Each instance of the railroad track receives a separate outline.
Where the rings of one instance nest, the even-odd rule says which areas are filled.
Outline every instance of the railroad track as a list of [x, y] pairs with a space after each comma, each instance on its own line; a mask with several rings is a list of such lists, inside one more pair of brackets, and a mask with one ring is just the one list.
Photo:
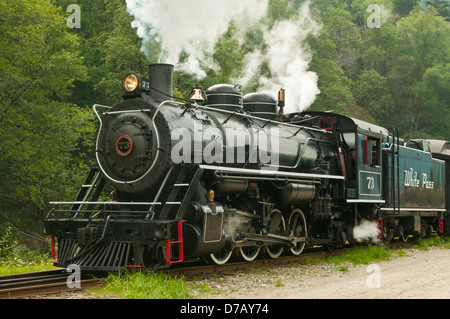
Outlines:
[[[312, 248], [306, 249], [301, 255], [297, 256], [290, 255], [288, 254], [275, 259], [267, 258], [260, 258], [250, 262], [239, 261], [231, 262], [221, 266], [217, 265], [202, 265], [199, 263], [194, 263], [190, 266], [186, 264], [165, 270], [161, 271], [170, 275], [184, 275], [186, 276], [202, 274], [209, 274], [232, 271], [254, 267], [285, 265], [292, 263], [300, 263], [304, 262], [309, 258], [325, 258], [340, 255], [350, 251], [356, 246], [352, 245], [346, 245], [342, 248], [330, 251], [323, 247]], [[394, 241], [385, 246], [392, 249], [398, 249], [411, 247], [415, 241], [413, 238], [410, 242]]]
[[[67, 283], [68, 275], [65, 269], [57, 269], [55, 270], [13, 275], [0, 276], [0, 299], [4, 299], [21, 298], [41, 294], [46, 294], [71, 291], [72, 292], [97, 287], [103, 278], [87, 279], [80, 280], [80, 288], [70, 288]], [[315, 257], [328, 257], [333, 255], [342, 254], [352, 248], [345, 248], [334, 251], [314, 250], [309, 250], [298, 256], [285, 256], [275, 259], [259, 259], [252, 262], [233, 262], [222, 266], [212, 265], [204, 265], [200, 263], [192, 263], [192, 265], [186, 264], [181, 267], [167, 269], [161, 272], [171, 275], [181, 275], [190, 276], [200, 274], [214, 274], [222, 272], [234, 271], [251, 267], [273, 266], [297, 262], [301, 263], [308, 258]]]
[[221, 266], [217, 265], [201, 265], [198, 263], [191, 266], [176, 267], [161, 271], [170, 275], [183, 275], [187, 276], [201, 274], [216, 274], [216, 273], [233, 271], [255, 267], [269, 266], [286, 265], [293, 263], [302, 263], [308, 258], [312, 258], [329, 257], [342, 254], [352, 249], [353, 248], [343, 248], [336, 250], [330, 251], [320, 248], [318, 249], [313, 249], [305, 250], [300, 256], [286, 255], [275, 259], [267, 258], [261, 258], [251, 262], [243, 261], [231, 262]]
[[94, 287], [98, 285], [101, 279], [88, 279], [80, 280], [79, 284], [80, 288], [70, 288], [67, 283], [68, 275], [65, 269], [56, 269], [58, 270], [45, 271], [21, 274], [2, 276], [0, 278], [0, 299], [6, 299], [19, 298], [41, 294], [54, 293], [68, 291], [75, 291]]

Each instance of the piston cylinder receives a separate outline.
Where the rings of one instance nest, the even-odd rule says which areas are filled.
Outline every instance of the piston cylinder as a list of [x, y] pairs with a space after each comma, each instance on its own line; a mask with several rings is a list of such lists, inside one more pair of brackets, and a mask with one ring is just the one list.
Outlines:
[[247, 191], [249, 185], [248, 180], [223, 179], [221, 179], [216, 182], [213, 186], [214, 190], [219, 193], [231, 193], [238, 194], [243, 193]]
[[288, 183], [282, 191], [282, 198], [284, 204], [299, 204], [306, 203], [310, 201], [314, 198], [316, 191], [315, 185], [309, 185], [294, 183]]

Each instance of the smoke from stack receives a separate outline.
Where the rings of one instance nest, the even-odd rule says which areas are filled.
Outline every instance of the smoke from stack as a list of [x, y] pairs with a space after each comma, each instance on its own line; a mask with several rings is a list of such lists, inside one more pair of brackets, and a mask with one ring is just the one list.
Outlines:
[[[261, 92], [269, 92], [274, 95], [281, 88], [286, 88], [286, 101], [285, 114], [305, 110], [312, 104], [319, 93], [317, 74], [308, 70], [312, 56], [304, 42], [309, 34], [316, 36], [320, 33], [321, 25], [313, 16], [309, 0], [302, 4], [295, 17], [288, 20], [276, 22], [270, 29], [262, 21], [267, 15], [269, 0], [191, 0], [187, 1], [175, 0], [166, 1], [150, 0], [126, 0], [128, 11], [136, 18], [132, 25], [138, 28], [138, 34], [146, 43], [157, 41], [162, 49], [158, 62], [174, 64], [177, 71], [183, 71], [194, 75], [199, 79], [206, 77], [205, 68], [216, 70], [219, 68], [212, 58], [215, 43], [227, 30], [232, 21], [238, 28], [241, 44], [245, 39], [246, 30], [256, 26], [263, 31], [266, 49], [253, 51], [247, 54], [243, 74], [234, 81], [244, 87], [252, 80], [259, 83]], [[261, 69], [264, 62], [270, 69], [271, 77], [261, 77]], [[180, 56], [183, 52], [188, 58], [180, 63]]]
[[[310, 1], [306, 1], [298, 10], [297, 14], [293, 19], [277, 22], [270, 30], [266, 29], [264, 33], [264, 37], [268, 47], [264, 52], [256, 51], [247, 56], [247, 66], [240, 83], [244, 86], [253, 78], [257, 80], [260, 85], [260, 92], [271, 93], [276, 92], [281, 88], [286, 89], [286, 102], [285, 113], [292, 113], [306, 110], [314, 102], [316, 97], [320, 92], [318, 85], [318, 77], [316, 73], [308, 70], [313, 55], [308, 50], [305, 41], [308, 35], [319, 36], [322, 27], [320, 23], [314, 18], [310, 8], [311, 4]], [[271, 77], [269, 78], [259, 76], [261, 65], [265, 62], [269, 65]]]
[[[244, 20], [248, 22], [257, 21], [265, 15], [267, 8], [268, 0], [230, 0], [224, 1], [202, 0], [192, 0], [188, 1], [178, 0], [163, 1], [155, 0], [126, 0], [128, 10], [136, 19], [133, 23], [138, 29], [138, 35], [145, 40], [157, 40], [160, 44], [163, 51], [158, 62], [165, 62], [176, 65], [182, 70], [196, 75], [200, 78], [205, 77], [206, 73], [202, 68], [202, 63], [214, 69], [214, 63], [208, 54], [213, 52], [215, 43], [222, 34], [226, 32], [231, 21], [238, 19], [237, 23]], [[190, 56], [186, 62], [179, 64], [179, 56], [183, 51]]]

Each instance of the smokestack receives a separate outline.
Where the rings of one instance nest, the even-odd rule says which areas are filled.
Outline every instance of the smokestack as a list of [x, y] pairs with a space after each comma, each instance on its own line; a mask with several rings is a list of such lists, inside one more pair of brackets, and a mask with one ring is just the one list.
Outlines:
[[160, 103], [166, 100], [172, 101], [173, 89], [173, 74], [174, 66], [170, 64], [150, 64], [149, 67], [150, 84], [151, 88], [150, 96], [152, 97], [154, 101]]

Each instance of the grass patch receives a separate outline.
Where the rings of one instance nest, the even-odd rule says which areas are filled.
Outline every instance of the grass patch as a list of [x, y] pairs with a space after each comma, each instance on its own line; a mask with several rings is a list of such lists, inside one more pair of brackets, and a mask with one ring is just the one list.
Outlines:
[[0, 276], [25, 273], [31, 272], [46, 271], [55, 269], [52, 263], [47, 262], [43, 260], [42, 260], [38, 262], [21, 262], [22, 264], [21, 265], [17, 265], [17, 264], [13, 266], [5, 265], [4, 264], [0, 265]]
[[390, 258], [407, 255], [404, 251], [398, 250], [392, 250], [387, 248], [383, 246], [370, 246], [364, 247], [360, 246], [356, 247], [349, 252], [337, 256], [325, 258], [324, 257], [318, 258], [306, 258], [306, 264], [311, 265], [323, 263], [333, 264], [336, 265], [336, 269], [339, 271], [348, 271], [350, 265], [361, 265], [359, 264], [367, 265], [376, 262], [384, 260], [389, 260]]
[[[338, 271], [347, 271], [350, 264], [353, 265], [361, 265], [359, 264], [367, 265], [372, 263], [399, 257], [406, 256], [407, 254], [404, 250], [390, 249], [383, 246], [359, 246], [347, 253], [337, 256], [325, 258], [324, 257], [316, 258], [306, 258], [306, 264], [313, 265], [322, 263], [335, 264]], [[414, 248], [423, 250], [427, 250], [431, 247], [440, 247], [450, 249], [450, 237], [446, 236], [433, 236], [421, 239], [418, 239], [416, 244], [412, 247]]]
[[378, 261], [387, 260], [396, 255], [398, 251], [390, 250], [383, 246], [370, 246], [366, 247], [356, 247], [351, 251], [342, 255], [331, 257], [326, 261], [335, 264], [340, 264], [348, 262], [354, 265], [365, 264], [369, 264]]
[[418, 239], [416, 245], [414, 245], [414, 248], [422, 250], [427, 250], [431, 247], [440, 247], [448, 249], [450, 249], [450, 237], [446, 236], [432, 236], [426, 238]]
[[130, 273], [125, 273], [111, 274], [105, 281], [107, 287], [101, 291], [94, 291], [94, 293], [98, 293], [115, 296], [122, 299], [183, 299], [192, 298], [191, 287], [192, 285], [185, 282], [184, 277], [171, 277], [165, 274], [160, 274], [151, 272], [141, 271], [142, 272]]

